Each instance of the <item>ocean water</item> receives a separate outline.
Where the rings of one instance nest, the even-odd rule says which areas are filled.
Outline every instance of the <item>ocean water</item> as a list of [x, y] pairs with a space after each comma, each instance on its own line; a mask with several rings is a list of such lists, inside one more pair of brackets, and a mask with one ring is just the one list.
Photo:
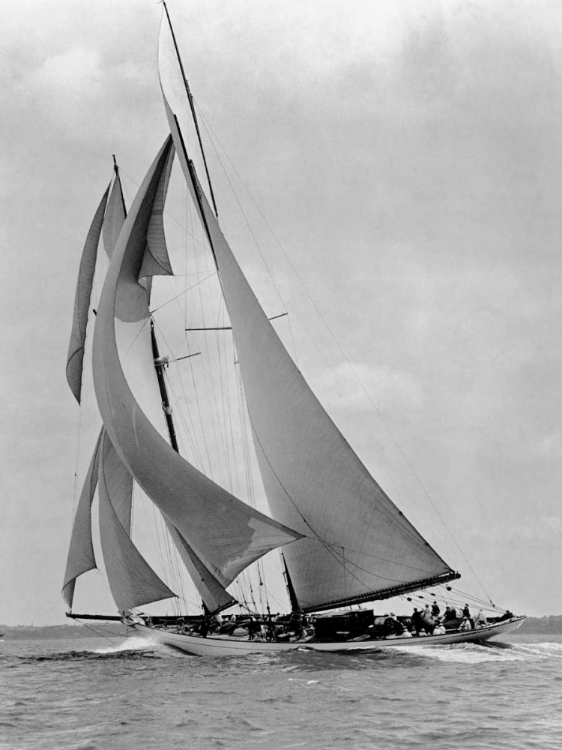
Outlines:
[[0, 749], [7, 750], [148, 750], [184, 748], [191, 750], [286, 750], [298, 748], [330, 750], [415, 750], [533, 748], [560, 750], [562, 746], [562, 636], [514, 636], [485, 645], [461, 645], [426, 649], [386, 650], [368, 655], [330, 655], [302, 651], [274, 656], [257, 655], [220, 659], [190, 657], [162, 647], [150, 647], [136, 635], [128, 639], [0, 641]]

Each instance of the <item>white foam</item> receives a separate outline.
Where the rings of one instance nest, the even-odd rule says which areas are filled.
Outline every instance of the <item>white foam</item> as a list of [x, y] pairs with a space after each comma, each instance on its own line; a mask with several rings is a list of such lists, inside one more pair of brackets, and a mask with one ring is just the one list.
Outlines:
[[562, 643], [558, 642], [548, 642], [528, 643], [518, 642], [510, 644], [513, 648], [518, 650], [522, 653], [532, 657], [551, 658], [562, 659]]
[[413, 646], [400, 648], [400, 652], [407, 652], [413, 655], [422, 656], [444, 662], [453, 662], [469, 664], [475, 664], [489, 662], [505, 662], [562, 658], [562, 643], [551, 643], [547, 642], [531, 643], [512, 642], [508, 644], [503, 643], [484, 645], [471, 643], [459, 644], [454, 644], [447, 646], [432, 646], [421, 648]]
[[132, 636], [124, 639], [121, 643], [108, 645], [102, 648], [94, 649], [92, 653], [105, 654], [115, 653], [132, 650], [137, 651], [145, 651], [149, 649], [152, 650], [156, 644], [141, 636]]

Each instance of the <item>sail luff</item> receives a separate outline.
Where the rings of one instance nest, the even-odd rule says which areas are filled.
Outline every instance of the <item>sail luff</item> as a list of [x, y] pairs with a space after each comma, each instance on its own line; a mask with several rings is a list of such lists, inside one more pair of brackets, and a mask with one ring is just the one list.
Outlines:
[[69, 386], [79, 404], [81, 400], [82, 375], [88, 317], [92, 288], [96, 265], [97, 253], [110, 186], [109, 185], [100, 202], [89, 230], [83, 250], [79, 270], [75, 294], [73, 322], [67, 357], [66, 375]]

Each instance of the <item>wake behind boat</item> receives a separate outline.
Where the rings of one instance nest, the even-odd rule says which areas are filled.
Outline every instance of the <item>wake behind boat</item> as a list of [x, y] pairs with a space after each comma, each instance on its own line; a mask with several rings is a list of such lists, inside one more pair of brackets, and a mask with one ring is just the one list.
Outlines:
[[[81, 260], [67, 368], [68, 383], [77, 401], [81, 403], [87, 332], [93, 324], [92, 366], [94, 388], [102, 424], [76, 510], [62, 594], [71, 611], [77, 578], [97, 566], [92, 535], [92, 502], [98, 496], [100, 545], [111, 593], [124, 622], [139, 632], [194, 655], [218, 655], [289, 650], [303, 647], [324, 651], [353, 651], [400, 645], [435, 645], [483, 640], [516, 629], [523, 619], [506, 614], [500, 619], [446, 618], [435, 604], [460, 600], [449, 584], [460, 577], [425, 540], [373, 478], [315, 396], [275, 329], [275, 316], [267, 316], [251, 288], [219, 223], [217, 207], [193, 100], [165, 4], [159, 47], [159, 69], [165, 111], [171, 133], [155, 158], [128, 212], [125, 207], [118, 169], [99, 206], [89, 232]], [[261, 511], [240, 497], [236, 485], [214, 480], [193, 457], [180, 455], [168, 378], [170, 361], [194, 357], [162, 354], [153, 302], [155, 293], [174, 275], [163, 220], [172, 163], [176, 154], [207, 252], [216, 270], [229, 324], [212, 328], [192, 327], [188, 331], [228, 331], [233, 343], [233, 365], [241, 383], [242, 407], [253, 444], [245, 472], [256, 462], [270, 512]], [[170, 541], [200, 596], [205, 615], [189, 627], [179, 614], [168, 620], [140, 614], [139, 608], [164, 599], [180, 600], [174, 584], [155, 571], [132, 538], [132, 502], [136, 486], [159, 510]], [[250, 622], [215, 617], [242, 602], [231, 593], [249, 567], [258, 568], [264, 555], [283, 549], [283, 569], [293, 615], [284, 617], [253, 610]], [[432, 587], [432, 614], [417, 618], [377, 617], [372, 608], [356, 609], [367, 602], [402, 597]], [[102, 237], [106, 258], [102, 292], [93, 312], [92, 289], [95, 275], [101, 271], [98, 249]], [[217, 402], [233, 395], [226, 390]], [[190, 388], [192, 371], [183, 387]]]

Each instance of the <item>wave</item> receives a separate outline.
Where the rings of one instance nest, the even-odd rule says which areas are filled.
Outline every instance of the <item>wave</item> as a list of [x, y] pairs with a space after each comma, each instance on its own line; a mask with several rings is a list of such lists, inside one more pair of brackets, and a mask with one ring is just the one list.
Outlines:
[[157, 647], [157, 644], [149, 641], [144, 637], [140, 636], [127, 637], [122, 643], [111, 643], [111, 645], [104, 646], [93, 650], [93, 653], [103, 655], [107, 655], [118, 654], [126, 652], [148, 652], [152, 653]]
[[64, 652], [40, 655], [29, 657], [16, 657], [24, 663], [28, 663], [56, 661], [76, 661], [106, 659], [133, 659], [156, 658], [155, 654], [150, 650], [140, 651], [127, 649], [108, 653], [91, 651], [77, 651], [73, 650]]
[[488, 662], [539, 661], [553, 658], [558, 659], [562, 658], [562, 643], [552, 642], [531, 643], [511, 642], [489, 642], [485, 644], [468, 643], [462, 644], [454, 644], [447, 646], [429, 646], [422, 649], [414, 647], [402, 647], [401, 651], [408, 654], [444, 662], [455, 662], [469, 664], [475, 664]]
[[44, 662], [107, 660], [115, 659], [126, 660], [134, 660], [158, 658], [157, 649], [150, 643], [139, 637], [126, 639], [119, 643], [110, 640], [107, 645], [90, 647], [86, 643], [82, 649], [73, 648], [62, 651], [47, 652], [22, 655], [15, 654], [5, 655], [6, 660], [13, 660], [18, 663], [25, 664]]

